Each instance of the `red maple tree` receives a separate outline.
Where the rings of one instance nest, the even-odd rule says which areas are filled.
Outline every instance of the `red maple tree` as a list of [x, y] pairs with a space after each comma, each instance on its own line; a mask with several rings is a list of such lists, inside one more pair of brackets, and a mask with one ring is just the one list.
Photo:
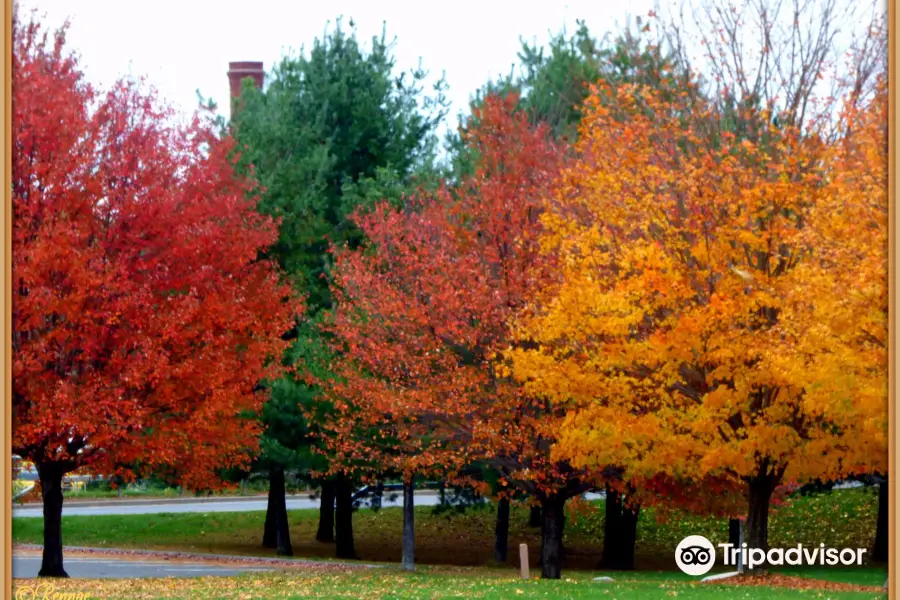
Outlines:
[[557, 271], [552, 255], [540, 251], [541, 215], [564, 160], [565, 151], [550, 139], [546, 127], [529, 125], [526, 115], [514, 111], [515, 97], [489, 97], [477, 114], [468, 142], [477, 158], [475, 172], [456, 186], [414, 196], [399, 210], [383, 204], [356, 218], [371, 244], [367, 249], [337, 252], [333, 287], [338, 308], [328, 328], [338, 343], [337, 379], [327, 385], [341, 417], [334, 425], [337, 456], [348, 462], [363, 460], [386, 470], [401, 471], [407, 481], [416, 473], [451, 475], [471, 460], [486, 463], [501, 473], [502, 486], [516, 487], [537, 498], [545, 506], [542, 549], [543, 576], [559, 577], [564, 502], [594, 485], [585, 473], [549, 456], [562, 411], [522, 393], [521, 387], [499, 368], [498, 354], [514, 341], [510, 331], [513, 316], [538, 289], [551, 283]]
[[42, 488], [45, 519], [42, 576], [64, 576], [61, 536], [62, 476], [78, 468], [103, 474], [129, 467], [131, 473], [177, 464], [182, 485], [198, 488], [218, 486], [217, 470], [245, 461], [256, 444], [256, 421], [241, 414], [258, 409], [262, 399], [257, 387], [261, 380], [277, 375], [283, 332], [289, 328], [299, 306], [271, 263], [258, 257], [276, 238], [276, 223], [256, 213], [249, 183], [236, 176], [229, 158], [233, 143], [215, 138], [211, 125], [197, 115], [189, 125], [174, 124], [173, 114], [138, 82], [123, 80], [102, 95], [85, 82], [77, 60], [65, 47], [65, 28], [50, 34], [34, 19], [14, 25], [13, 102], [13, 452], [36, 463]]

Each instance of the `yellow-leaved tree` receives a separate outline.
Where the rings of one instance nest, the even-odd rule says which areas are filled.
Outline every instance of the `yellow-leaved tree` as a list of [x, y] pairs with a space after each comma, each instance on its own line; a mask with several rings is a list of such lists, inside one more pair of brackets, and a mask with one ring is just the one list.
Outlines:
[[554, 452], [578, 466], [618, 465], [638, 498], [641, 484], [663, 479], [689, 482], [734, 481], [746, 491], [748, 545], [766, 550], [769, 506], [777, 486], [883, 469], [886, 456], [887, 223], [885, 89], [861, 107], [852, 102], [842, 116], [843, 134], [832, 141], [816, 134], [816, 123], [802, 133], [748, 104], [728, 110], [683, 102], [647, 88], [612, 88], [599, 83], [586, 103], [574, 162], [546, 212], [544, 251], [559, 255], [563, 283], [539, 294], [518, 322], [519, 334], [533, 345], [507, 352], [514, 373], [530, 393], [572, 405]]

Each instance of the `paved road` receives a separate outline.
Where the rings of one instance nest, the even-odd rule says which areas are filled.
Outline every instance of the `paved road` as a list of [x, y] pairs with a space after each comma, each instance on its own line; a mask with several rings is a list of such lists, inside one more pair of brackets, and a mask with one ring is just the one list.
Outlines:
[[[119, 501], [111, 500], [95, 502], [74, 502], [63, 505], [63, 516], [120, 515], [129, 515], [171, 513], [249, 512], [254, 511], [265, 511], [267, 506], [267, 498], [263, 496], [250, 498], [221, 500], [198, 500], [194, 501], [176, 500]], [[319, 500], [303, 496], [289, 496], [286, 502], [288, 510], [305, 509], [319, 509]], [[12, 511], [13, 518], [24, 517], [43, 517], [41, 505], [30, 505], [22, 507], [14, 507]], [[439, 496], [434, 493], [416, 494], [415, 503], [419, 506], [435, 506], [439, 501]], [[402, 507], [402, 497], [398, 494], [385, 493], [382, 502], [383, 507]], [[586, 494], [586, 499], [596, 499], [603, 496], [595, 494]]]
[[[137, 501], [118, 502], [112, 500], [86, 504], [77, 503], [63, 504], [63, 516], [118, 515], [128, 515], [170, 513], [247, 512], [254, 511], [265, 511], [267, 507], [267, 497], [259, 497], [230, 500], [200, 500], [189, 502], [167, 502], [163, 500], [141, 502]], [[304, 509], [319, 509], [319, 499], [312, 500], [307, 496], [293, 496], [286, 499], [287, 510]], [[13, 507], [12, 514], [13, 518], [24, 517], [41, 517], [43, 514], [41, 505]], [[439, 497], [435, 494], [416, 495], [415, 501], [417, 505], [432, 506], [438, 503]], [[382, 503], [384, 507], [402, 506], [402, 499], [398, 494], [395, 499], [392, 495], [385, 494]]]
[[[237, 575], [242, 573], [272, 571], [272, 567], [259, 566], [223, 565], [199, 562], [173, 562], [162, 560], [115, 559], [104, 557], [65, 557], [64, 567], [71, 578], [130, 578], [219, 576]], [[41, 559], [39, 555], [12, 556], [12, 574], [14, 578], [35, 578], [40, 570]]]

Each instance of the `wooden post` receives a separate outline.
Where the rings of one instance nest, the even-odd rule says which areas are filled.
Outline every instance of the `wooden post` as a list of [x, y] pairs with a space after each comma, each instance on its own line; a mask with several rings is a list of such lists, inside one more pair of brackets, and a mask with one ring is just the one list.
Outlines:
[[520, 551], [520, 573], [522, 579], [530, 579], [529, 565], [528, 550], [527, 544], [521, 543], [519, 547]]

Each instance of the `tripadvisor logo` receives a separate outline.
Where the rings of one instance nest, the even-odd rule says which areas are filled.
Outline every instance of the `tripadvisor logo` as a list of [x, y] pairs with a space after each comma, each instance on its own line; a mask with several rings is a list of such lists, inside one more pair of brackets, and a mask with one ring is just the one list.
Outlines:
[[[741, 566], [749, 569], [766, 564], [773, 566], [819, 565], [824, 566], [849, 565], [863, 565], [863, 556], [867, 550], [860, 548], [846, 548], [842, 549], [826, 548], [824, 543], [811, 548], [799, 544], [790, 548], [772, 548], [767, 551], [757, 548], [749, 548], [746, 543], [738, 547], [730, 543], [717, 544], [721, 550], [723, 566]], [[715, 564], [716, 553], [713, 545], [707, 538], [697, 535], [692, 535], [683, 539], [675, 549], [675, 559], [679, 568], [688, 575], [698, 576], [709, 572]]]
[[715, 549], [712, 543], [708, 539], [703, 536], [697, 535], [691, 535], [683, 539], [676, 548], [675, 555], [676, 562], [679, 568], [685, 573], [689, 575], [697, 576], [705, 574], [714, 566], [715, 560]]

